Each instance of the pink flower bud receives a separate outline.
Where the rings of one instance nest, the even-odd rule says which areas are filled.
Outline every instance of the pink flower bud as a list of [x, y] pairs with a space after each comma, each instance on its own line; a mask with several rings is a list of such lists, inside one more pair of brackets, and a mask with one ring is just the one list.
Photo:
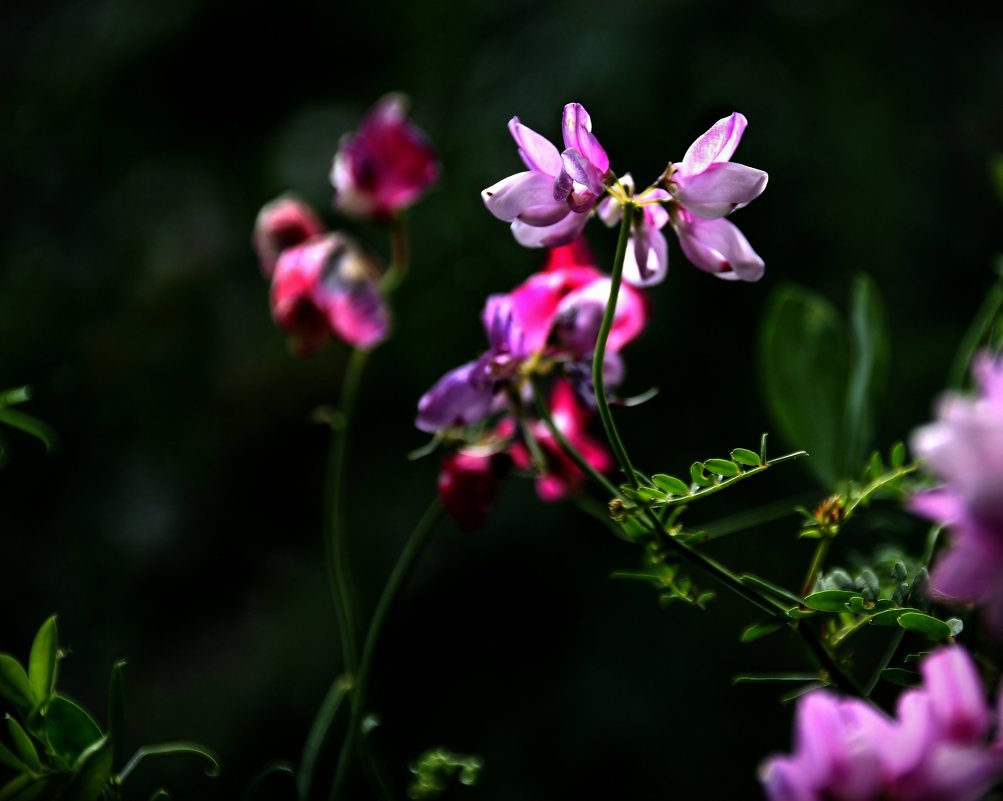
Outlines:
[[283, 195], [268, 203], [262, 208], [256, 219], [252, 240], [253, 245], [258, 255], [263, 273], [269, 278], [274, 272], [276, 263], [282, 252], [324, 232], [324, 226], [309, 207], [299, 199], [291, 195]]
[[510, 467], [510, 458], [502, 453], [483, 454], [463, 451], [448, 455], [445, 459], [437, 481], [440, 501], [462, 531], [471, 532], [479, 528], [484, 524], [497, 496], [501, 483]]

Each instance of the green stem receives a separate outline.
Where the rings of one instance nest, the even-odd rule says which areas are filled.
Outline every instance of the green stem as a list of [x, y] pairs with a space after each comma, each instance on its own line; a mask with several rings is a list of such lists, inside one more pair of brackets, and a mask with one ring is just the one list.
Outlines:
[[[351, 716], [349, 726], [339, 759], [330, 797], [334, 800], [340, 796], [355, 749], [360, 737], [369, 675], [381, 632], [387, 616], [403, 585], [407, 579], [437, 522], [441, 519], [443, 508], [437, 497], [416, 524], [387, 581], [372, 617], [364, 644], [361, 661], [355, 678], [351, 701]], [[386, 787], [379, 781], [379, 790], [384, 797], [391, 797]]]
[[410, 261], [410, 254], [405, 222], [403, 216], [394, 219], [391, 225], [391, 263], [381, 282], [380, 288], [384, 296], [389, 297], [400, 287], [407, 275]]
[[587, 461], [560, 430], [555, 423], [543, 394], [539, 377], [534, 375], [531, 380], [535, 405], [538, 415], [545, 424], [552, 435], [576, 465], [595, 482], [612, 498], [621, 498], [620, 491], [600, 473]]
[[819, 542], [814, 552], [812, 561], [803, 583], [801, 597], [806, 597], [812, 592], [818, 578], [821, 573], [832, 542], [833, 536], [828, 534], [823, 534], [823, 538]]
[[308, 799], [317, 760], [327, 738], [328, 733], [347, 693], [351, 688], [351, 680], [346, 676], [339, 676], [332, 684], [316, 715], [307, 737], [296, 778], [296, 782], [300, 799], [304, 801]]
[[635, 207], [629, 203], [624, 206], [617, 248], [612, 269], [610, 291], [599, 332], [593, 357], [592, 373], [595, 396], [599, 415], [614, 453], [629, 485], [635, 488], [639, 485], [625, 447], [617, 430], [606, 395], [604, 379], [604, 360], [607, 342], [613, 323], [622, 277], [623, 266]]

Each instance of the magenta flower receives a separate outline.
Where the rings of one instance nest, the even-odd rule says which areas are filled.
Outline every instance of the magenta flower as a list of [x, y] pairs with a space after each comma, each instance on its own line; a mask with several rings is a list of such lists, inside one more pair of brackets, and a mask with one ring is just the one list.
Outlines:
[[943, 482], [942, 487], [918, 493], [911, 499], [911, 508], [916, 512], [948, 527], [951, 533], [950, 547], [938, 558], [931, 575], [931, 591], [943, 601], [974, 604], [984, 608], [987, 625], [996, 637], [1003, 638], [1003, 360], [982, 353], [975, 361], [973, 371], [980, 393], [972, 398], [951, 394], [941, 400], [938, 410], [938, 420], [918, 429], [912, 436], [912, 449]]
[[333, 335], [356, 347], [370, 348], [382, 341], [389, 332], [389, 314], [379, 290], [377, 268], [349, 238], [339, 233], [330, 233], [310, 239], [300, 245], [283, 251], [277, 261], [272, 279], [271, 298], [272, 315], [278, 327], [289, 335], [294, 351], [300, 355], [309, 355], [320, 349]]
[[998, 733], [987, 743], [993, 720], [973, 661], [961, 646], [947, 646], [926, 658], [920, 668], [924, 682], [922, 688], [907, 691], [899, 698], [896, 717], [890, 719], [860, 699], [844, 699], [825, 690], [812, 691], [798, 702], [794, 755], [770, 757], [762, 768], [761, 779], [769, 801], [978, 801], [1003, 773], [1003, 743]]
[[310, 208], [302, 201], [292, 195], [283, 195], [265, 205], [258, 214], [255, 224], [252, 241], [260, 261], [263, 273], [270, 278], [274, 272], [275, 265], [282, 251], [300, 244], [311, 238], [324, 232], [325, 228]]
[[513, 234], [519, 243], [528, 247], [553, 247], [569, 243], [580, 236], [593, 208], [604, 193], [610, 172], [608, 156], [592, 132], [591, 118], [579, 103], [569, 103], [564, 108], [563, 129], [564, 152], [560, 152], [552, 143], [513, 117], [509, 123], [509, 129], [517, 145], [520, 157], [529, 169], [511, 176], [483, 190], [482, 198], [489, 211], [498, 218], [511, 224]]
[[483, 526], [495, 501], [502, 482], [511, 465], [511, 459], [508, 454], [470, 449], [450, 454], [445, 457], [438, 478], [438, 493], [443, 506], [462, 531], [471, 532]]
[[381, 100], [368, 112], [357, 133], [343, 137], [333, 165], [330, 179], [336, 190], [335, 204], [343, 211], [354, 216], [379, 219], [391, 218], [416, 201], [438, 179], [439, 169], [435, 154], [423, 133], [407, 119], [405, 99], [399, 95], [389, 95]]

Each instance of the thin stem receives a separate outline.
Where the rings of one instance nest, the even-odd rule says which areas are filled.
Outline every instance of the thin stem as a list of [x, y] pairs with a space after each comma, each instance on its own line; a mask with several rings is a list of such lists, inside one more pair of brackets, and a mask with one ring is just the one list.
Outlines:
[[[381, 632], [387, 616], [403, 585], [410, 574], [421, 552], [436, 524], [441, 518], [443, 508], [437, 497], [418, 521], [389, 577], [378, 602], [368, 629], [351, 697], [351, 716], [345, 742], [342, 748], [330, 796], [333, 800], [338, 798], [342, 790], [353, 755], [360, 736], [369, 675]], [[378, 791], [385, 797], [392, 797], [377, 775]]]
[[318, 710], [307, 737], [296, 778], [299, 797], [304, 801], [309, 797], [309, 793], [318, 756], [327, 738], [328, 733], [347, 693], [351, 687], [351, 680], [345, 675], [336, 678]]
[[807, 597], [812, 591], [822, 570], [832, 543], [833, 536], [824, 533], [823, 536], [816, 547], [811, 564], [805, 578], [802, 588], [801, 597]]
[[623, 266], [635, 208], [628, 202], [624, 208], [617, 248], [612, 269], [610, 291], [599, 332], [593, 357], [592, 373], [595, 396], [599, 415], [611, 446], [629, 485], [635, 488], [639, 485], [630, 460], [616, 427], [606, 395], [604, 379], [604, 360], [607, 343], [613, 322], [622, 278]]
[[385, 296], [390, 296], [400, 287], [407, 275], [410, 261], [410, 254], [405, 222], [403, 216], [399, 216], [391, 222], [391, 263], [381, 282], [381, 290]]
[[619, 490], [591, 465], [573, 445], [555, 423], [542, 391], [539, 377], [534, 375], [531, 380], [535, 405], [538, 416], [545, 424], [552, 435], [576, 465], [595, 482], [612, 498], [617, 498], [621, 497]]

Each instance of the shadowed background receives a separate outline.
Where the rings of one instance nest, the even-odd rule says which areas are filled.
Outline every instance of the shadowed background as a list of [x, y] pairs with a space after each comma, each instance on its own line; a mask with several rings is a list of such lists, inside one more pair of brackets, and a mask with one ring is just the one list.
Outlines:
[[[666, 3], [407, 2], [246, 4], [219, 0], [154, 4], [90, 0], [4, 9], [0, 45], [6, 115], [0, 159], [5, 210], [0, 253], [0, 388], [30, 383], [37, 394], [29, 408], [61, 433], [54, 456], [15, 434], [12, 461], [0, 474], [3, 618], [0, 649], [25, 657], [35, 628], [54, 611], [72, 655], [62, 663], [61, 686], [91, 708], [102, 710], [110, 664], [128, 659], [128, 711], [134, 744], [183, 738], [204, 742], [220, 753], [225, 773], [214, 782], [184, 759], [137, 770], [140, 789], [162, 779], [178, 798], [235, 799], [255, 769], [272, 759], [297, 759], [313, 712], [341, 665], [321, 553], [321, 494], [327, 437], [310, 412], [337, 399], [347, 349], [336, 344], [312, 360], [294, 360], [268, 317], [267, 290], [248, 241], [261, 204], [288, 188], [305, 196], [335, 224], [327, 175], [337, 142], [380, 94], [403, 90], [444, 163], [442, 181], [412, 213], [414, 270], [397, 301], [397, 336], [377, 351], [364, 390], [350, 486], [351, 554], [367, 611], [413, 522], [433, 496], [438, 457], [408, 464], [404, 455], [427, 440], [412, 427], [415, 400], [440, 375], [485, 347], [478, 314], [486, 294], [509, 289], [543, 263], [482, 208], [478, 190], [520, 168], [504, 123], [512, 116], [556, 140], [564, 102], [583, 102], [618, 174], [629, 170], [643, 187], [715, 120], [737, 109], [751, 121], [735, 160], [770, 172], [767, 193], [735, 219], [768, 266], [759, 285], [730, 284], [696, 271], [671, 244], [669, 279], [649, 293], [655, 315], [643, 339], [627, 351], [629, 394], [660, 386], [656, 400], [618, 416], [636, 462], [650, 471], [683, 472], [692, 460], [755, 445], [770, 423], [755, 389], [755, 330], [770, 291], [786, 279], [808, 284], [843, 307], [855, 271], [873, 274], [886, 300], [892, 335], [891, 374], [876, 444], [885, 448], [927, 418], [958, 340], [992, 281], [1001, 210], [988, 165], [1003, 144], [1003, 50], [999, 14], [980, 7], [866, 2]], [[611, 569], [639, 567], [641, 554], [569, 505], [543, 506], [527, 482], [512, 479], [484, 531], [468, 536], [443, 523], [389, 622], [375, 667], [371, 700], [382, 721], [374, 740], [402, 786], [408, 761], [435, 744], [485, 757], [480, 786], [452, 790], [449, 797], [479, 799], [596, 797], [607, 786], [621, 798], [670, 798], [700, 789], [704, 798], [756, 798], [756, 763], [789, 744], [790, 710], [775, 703], [780, 689], [730, 686], [737, 671], [788, 669], [803, 659], [793, 641], [739, 646], [736, 635], [755, 613], [723, 595], [706, 611], [661, 605], [647, 585], [609, 582]], [[714, 546], [724, 561], [795, 585], [810, 553], [793, 517]], [[811, 475], [794, 464], [691, 510], [695, 523], [813, 488]], [[608, 269], [616, 237], [596, 222], [588, 232], [598, 263]], [[857, 531], [837, 555], [870, 549], [881, 531]], [[386, 254], [383, 232], [349, 226]]]

